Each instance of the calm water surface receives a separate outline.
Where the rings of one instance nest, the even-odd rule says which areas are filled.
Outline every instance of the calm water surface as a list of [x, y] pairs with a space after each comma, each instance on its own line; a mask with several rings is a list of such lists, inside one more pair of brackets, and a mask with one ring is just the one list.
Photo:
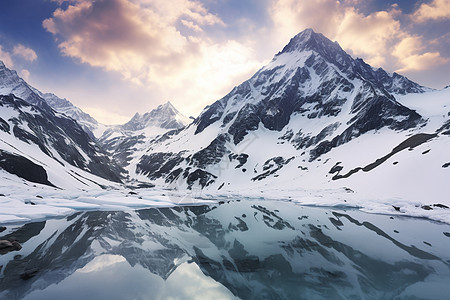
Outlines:
[[53, 219], [25, 224], [7, 225], [7, 230], [0, 234], [0, 239], [15, 237], [23, 246], [22, 250], [0, 255], [0, 299], [256, 299], [450, 299], [450, 225], [418, 219], [366, 214], [357, 210], [303, 207], [287, 201], [256, 201], [236, 201], [210, 206], [163, 208], [124, 212], [84, 212], [62, 219]]

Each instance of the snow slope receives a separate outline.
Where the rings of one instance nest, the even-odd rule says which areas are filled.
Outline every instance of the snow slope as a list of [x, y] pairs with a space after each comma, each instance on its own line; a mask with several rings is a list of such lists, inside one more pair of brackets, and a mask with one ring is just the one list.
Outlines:
[[59, 97], [51, 93], [43, 93], [33, 87], [32, 90], [41, 97], [56, 111], [70, 117], [78, 122], [86, 132], [96, 138], [100, 137], [103, 133], [109, 126], [100, 123], [88, 114], [86, 113], [66, 99], [59, 98]]
[[97, 186], [106, 181], [120, 182], [120, 178], [117, 174], [119, 168], [111, 162], [107, 156], [101, 150], [96, 143], [74, 120], [63, 115], [56, 113], [49, 107], [38, 107], [10, 94], [6, 96], [0, 95], [0, 153], [1, 159], [0, 164], [3, 169], [8, 171], [32, 182], [45, 184], [61, 188], [75, 186]]

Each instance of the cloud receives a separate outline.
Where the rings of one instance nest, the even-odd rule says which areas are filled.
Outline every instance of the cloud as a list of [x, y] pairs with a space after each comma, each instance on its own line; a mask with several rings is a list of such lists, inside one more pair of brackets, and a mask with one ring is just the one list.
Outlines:
[[30, 76], [30, 74], [29, 70], [25, 69], [22, 69], [20, 72], [20, 76], [26, 81], [28, 81]]
[[201, 44], [193, 36], [182, 35], [176, 26], [178, 21], [187, 28], [201, 31], [201, 26], [223, 24], [219, 18], [207, 12], [200, 3], [187, 0], [164, 1], [160, 0], [151, 1], [147, 0], [138, 1], [124, 0], [100, 0], [98, 1], [80, 1], [64, 9], [57, 9], [51, 18], [44, 20], [43, 26], [60, 40], [59, 47], [64, 55], [76, 58], [82, 62], [90, 65], [120, 72], [126, 78], [136, 83], [142, 84], [165, 81], [176, 76], [180, 69], [192, 64], [192, 60], [197, 58], [200, 53]]
[[415, 13], [412, 15], [412, 19], [416, 22], [424, 22], [429, 20], [433, 20], [450, 19], [450, 0], [434, 0], [430, 3], [422, 3]]
[[398, 58], [399, 62], [403, 65], [403, 68], [397, 70], [397, 72], [405, 72], [415, 70], [420, 70], [429, 69], [434, 67], [438, 65], [447, 63], [449, 60], [445, 58], [441, 57], [439, 52], [430, 52], [420, 53], [425, 47], [422, 42], [419, 36], [407, 36], [397, 43], [393, 50], [392, 55]]
[[300, 31], [306, 28], [312, 28], [316, 31], [324, 34], [329, 37], [335, 35], [336, 31], [336, 26], [340, 21], [344, 15], [344, 11], [341, 9], [341, 5], [340, 1], [330, 0], [304, 1], [290, 0], [274, 0], [269, 8], [269, 13], [273, 21], [275, 30], [279, 32], [278, 37], [284, 42], [289, 41], [289, 39]]
[[37, 55], [33, 49], [26, 47], [21, 44], [17, 44], [19, 45], [14, 46], [13, 51], [14, 55], [19, 56], [20, 56], [26, 60], [31, 62], [37, 59]]
[[[274, 0], [270, 9], [270, 14], [276, 27], [281, 31], [280, 36], [290, 36], [305, 28], [310, 27], [333, 40], [337, 40], [343, 48], [354, 56], [361, 57], [375, 67], [383, 67], [395, 71], [421, 70], [430, 68], [439, 63], [447, 60], [437, 51], [428, 50], [424, 45], [423, 37], [409, 33], [406, 27], [399, 20], [405, 17], [398, 5], [393, 5], [387, 10], [374, 12], [367, 14], [360, 12], [358, 8], [359, 1], [349, 0], [336, 1], [332, 0], [305, 1], [285, 0]], [[434, 0], [431, 4], [444, 10], [449, 0]], [[418, 11], [425, 9], [423, 4]]]
[[0, 44], [0, 59], [6, 66], [6, 67], [11, 68], [14, 66], [13, 59], [12, 61], [11, 54], [8, 52], [3, 50], [3, 48]]
[[[78, 0], [54, 11], [52, 17], [43, 21], [43, 27], [55, 36], [59, 48], [63, 55], [77, 59], [81, 62], [110, 71], [119, 72], [127, 80], [144, 87], [157, 89], [166, 97], [185, 97], [184, 103], [194, 102], [199, 98], [209, 97], [207, 103], [211, 102], [223, 90], [223, 86], [242, 74], [248, 75], [249, 70], [254, 71], [258, 63], [250, 57], [251, 51], [244, 45], [234, 42], [222, 41], [216, 42], [204, 34], [205, 27], [215, 27], [223, 28], [227, 25], [217, 16], [209, 12], [202, 3], [192, 0], [104, 0], [90, 1]], [[211, 57], [216, 57], [220, 62], [220, 69], [211, 68], [218, 63], [211, 62]], [[189, 94], [192, 98], [185, 98]], [[220, 53], [225, 54], [219, 58]]]
[[[83, 111], [95, 117], [95, 119], [103, 124], [115, 125], [119, 124], [123, 124], [129, 121], [131, 117], [123, 115], [125, 109], [121, 108], [117, 109], [113, 107], [108, 107], [108, 109], [105, 109], [104, 105], [99, 103], [98, 101], [91, 103], [91, 107], [87, 105], [83, 106]], [[110, 99], [112, 98], [107, 98]]]
[[[27, 61], [31, 62], [37, 59], [37, 55], [36, 55], [35, 51], [20, 44], [17, 44], [17, 45], [13, 47], [12, 53], [9, 51], [3, 49], [2, 45], [0, 45], [0, 60], [4, 62], [5, 65], [9, 68], [14, 68], [15, 64], [13, 59], [14, 55], [16, 58], [17, 56], [21, 57]], [[24, 69], [20, 72], [22, 74], [24, 78], [28, 78], [30, 74], [28, 70]]]
[[366, 16], [360, 13], [354, 8], [346, 8], [343, 16], [337, 28], [337, 32], [334, 38], [346, 49], [350, 49], [356, 55], [364, 57], [371, 64], [375, 66], [381, 66], [386, 64], [387, 50], [399, 38], [402, 33], [400, 27], [400, 22], [395, 20], [389, 12], [385, 11], [378, 11]]
[[194, 23], [194, 22], [183, 19], [182, 18], [181, 22], [184, 26], [193, 30], [197, 32], [201, 32], [204, 30], [201, 27]]

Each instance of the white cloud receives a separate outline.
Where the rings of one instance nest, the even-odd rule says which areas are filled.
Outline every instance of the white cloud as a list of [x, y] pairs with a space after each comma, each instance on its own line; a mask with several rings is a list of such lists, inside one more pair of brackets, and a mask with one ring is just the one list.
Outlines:
[[18, 45], [14, 46], [13, 51], [14, 55], [19, 56], [25, 59], [26, 60], [31, 62], [37, 59], [37, 55], [33, 49], [26, 47], [21, 44], [16, 44]]
[[392, 54], [397, 57], [399, 61], [404, 67], [396, 71], [399, 72], [405, 72], [413, 70], [418, 70], [429, 69], [441, 64], [448, 62], [450, 60], [441, 57], [439, 52], [427, 52], [421, 53], [425, 47], [421, 41], [420, 37], [416, 36], [408, 36], [401, 40], [394, 48]]
[[201, 27], [194, 23], [194, 22], [183, 19], [181, 21], [182, 24], [188, 28], [189, 28], [197, 32], [201, 32], [204, 30]]
[[0, 44], [0, 59], [6, 66], [6, 67], [11, 68], [14, 66], [13, 59], [12, 61], [11, 54], [8, 52], [3, 50], [3, 48]]
[[413, 20], [417, 22], [424, 22], [429, 20], [433, 20], [450, 19], [450, 0], [434, 0], [430, 3], [422, 3], [415, 13], [412, 16]]
[[200, 3], [188, 0], [163, 1], [159, 0], [144, 0], [140, 1], [124, 0], [100, 0], [95, 2], [87, 1], [80, 1], [64, 10], [59, 9], [54, 12], [53, 17], [45, 20], [42, 25], [50, 32], [60, 38], [59, 46], [63, 54], [80, 59], [81, 62], [119, 72], [126, 78], [142, 84], [166, 79], [174, 76], [181, 68], [192, 64], [191, 61], [197, 59], [200, 52], [200, 43], [191, 36], [182, 35], [176, 26], [177, 21], [184, 20], [184, 25], [201, 31], [201, 25], [210, 25], [223, 24], [219, 18], [207, 12]]
[[[202, 101], [202, 107], [216, 99], [237, 78], [255, 71], [261, 63], [252, 59], [253, 53], [248, 47], [235, 41], [215, 42], [204, 34], [204, 27], [215, 26], [222, 28], [226, 25], [219, 17], [209, 12], [200, 2], [192, 0], [107, 0], [89, 1], [79, 0], [63, 9], [57, 9], [50, 18], [43, 21], [43, 26], [57, 38], [59, 48], [63, 54], [95, 67], [101, 67], [107, 70], [119, 72], [126, 79], [143, 87], [156, 89], [159, 94], [177, 103], [176, 97], [181, 97], [184, 104], [190, 107], [196, 106]], [[197, 113], [192, 109], [186, 109], [190, 113]], [[182, 28], [187, 29], [188, 33], [183, 32]]]
[[30, 76], [30, 74], [29, 70], [25, 69], [22, 69], [20, 72], [20, 76], [26, 81], [28, 81]]
[[354, 53], [367, 59], [367, 61], [375, 66], [382, 66], [386, 64], [387, 51], [392, 43], [395, 43], [401, 34], [400, 23], [394, 19], [390, 13], [385, 11], [375, 12], [367, 16], [359, 13], [353, 8], [346, 8], [345, 13], [337, 29], [337, 33], [335, 37], [344, 48], [349, 49]]

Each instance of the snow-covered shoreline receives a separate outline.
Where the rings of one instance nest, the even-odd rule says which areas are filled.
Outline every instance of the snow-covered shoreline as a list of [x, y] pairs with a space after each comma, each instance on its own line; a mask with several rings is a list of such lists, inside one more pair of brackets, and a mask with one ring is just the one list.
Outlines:
[[434, 221], [450, 224], [450, 207], [450, 203], [435, 203], [431, 201], [410, 201], [400, 198], [365, 197], [347, 188], [333, 189], [304, 189], [242, 190], [238, 192], [234, 192], [203, 190], [170, 190], [161, 188], [131, 189], [117, 186], [106, 189], [92, 189], [86, 190], [72, 189], [58, 189], [42, 185], [10, 180], [8, 185], [0, 185], [0, 224], [17, 223], [24, 223], [49, 218], [67, 216], [82, 211], [120, 211], [135, 210], [156, 207], [170, 207], [184, 205], [208, 205], [218, 203], [222, 201], [238, 201], [267, 200], [290, 201], [302, 206], [323, 207], [342, 209], [356, 209], [368, 213], [407, 217], [424, 218]]
[[198, 199], [205, 200], [217, 199], [215, 201], [232, 200], [238, 199], [243, 200], [259, 200], [263, 199], [270, 200], [291, 201], [303, 206], [336, 208], [343, 209], [357, 209], [366, 213], [408, 217], [423, 218], [439, 222], [450, 224], [450, 200], [444, 203], [429, 201], [411, 201], [397, 197], [393, 198], [374, 197], [370, 198], [362, 196], [346, 188], [339, 189], [316, 189], [318, 190], [307, 189], [262, 191], [259, 191], [260, 195], [250, 191], [227, 195], [207, 192], [196, 198]]

